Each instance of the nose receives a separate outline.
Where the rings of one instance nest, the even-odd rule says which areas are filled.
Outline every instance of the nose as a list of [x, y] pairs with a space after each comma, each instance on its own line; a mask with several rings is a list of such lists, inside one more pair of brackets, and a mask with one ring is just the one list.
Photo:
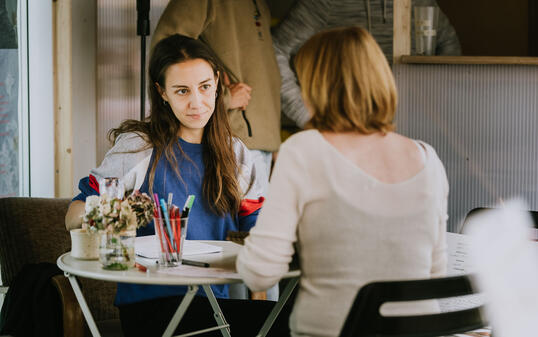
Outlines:
[[196, 91], [194, 91], [190, 96], [190, 108], [195, 109], [200, 108], [202, 105], [202, 94]]

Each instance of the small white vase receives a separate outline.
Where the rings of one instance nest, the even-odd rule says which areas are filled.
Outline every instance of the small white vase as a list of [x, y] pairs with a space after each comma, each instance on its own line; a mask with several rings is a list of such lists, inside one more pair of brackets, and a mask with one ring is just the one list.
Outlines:
[[83, 229], [70, 229], [71, 243], [71, 256], [78, 259], [90, 260], [99, 259], [99, 235], [91, 233]]

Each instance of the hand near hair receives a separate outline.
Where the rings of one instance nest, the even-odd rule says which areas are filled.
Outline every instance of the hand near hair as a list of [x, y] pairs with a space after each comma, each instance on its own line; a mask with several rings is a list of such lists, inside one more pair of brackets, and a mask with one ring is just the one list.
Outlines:
[[235, 83], [227, 86], [230, 92], [230, 103], [228, 107], [230, 109], [234, 109], [239, 108], [244, 110], [248, 104], [251, 98], [250, 92], [252, 91], [251, 87], [244, 83]]
[[231, 83], [228, 75], [225, 71], [223, 74], [223, 84], [229, 89], [230, 95], [230, 100], [229, 104], [228, 109], [235, 109], [240, 108], [238, 109], [244, 110], [248, 104], [251, 97], [250, 94], [252, 88], [246, 84], [241, 82], [237, 83]]

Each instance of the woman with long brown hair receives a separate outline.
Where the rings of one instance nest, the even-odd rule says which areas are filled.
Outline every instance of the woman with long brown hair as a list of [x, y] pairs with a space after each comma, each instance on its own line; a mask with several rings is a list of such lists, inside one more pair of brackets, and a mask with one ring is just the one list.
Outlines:
[[[165, 197], [172, 191], [174, 204], [182, 204], [191, 193], [196, 196], [196, 202], [190, 213], [187, 239], [202, 240], [225, 240], [228, 231], [248, 231], [254, 224], [263, 201], [253, 165], [246, 147], [240, 140], [232, 136], [223, 102], [221, 81], [222, 67], [218, 59], [205, 44], [200, 41], [178, 35], [174, 35], [160, 41], [153, 50], [149, 65], [149, 86], [151, 106], [151, 114], [146, 121], [127, 120], [109, 134], [114, 138], [114, 145], [98, 168], [91, 170], [90, 176], [81, 180], [79, 186], [81, 193], [75, 197], [66, 216], [67, 229], [80, 227], [86, 196], [99, 194], [97, 180], [106, 177], [119, 177], [125, 185], [126, 190], [138, 190]], [[119, 307], [123, 330], [126, 335], [161, 335], [186, 291], [186, 287], [118, 284], [115, 304]], [[213, 290], [227, 319], [236, 332], [245, 329], [252, 335], [262, 322], [264, 314], [254, 315], [258, 310], [253, 310], [253, 301], [229, 300], [227, 285], [213, 285]], [[191, 305], [178, 330], [184, 332], [194, 328], [203, 328], [205, 324], [213, 325], [212, 312], [201, 290]], [[255, 306], [266, 312], [272, 308], [272, 302], [258, 301]], [[153, 223], [146, 228], [139, 229], [137, 235], [154, 234]], [[255, 317], [245, 317], [249, 313]]]

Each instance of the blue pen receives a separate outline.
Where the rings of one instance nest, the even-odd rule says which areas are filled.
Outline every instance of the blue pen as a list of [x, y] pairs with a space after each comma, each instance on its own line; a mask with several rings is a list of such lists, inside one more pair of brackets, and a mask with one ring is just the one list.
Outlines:
[[173, 248], [175, 245], [174, 237], [173, 234], [171, 226], [168, 212], [166, 207], [166, 203], [164, 199], [161, 198], [160, 201], [161, 207], [163, 211], [164, 218], [167, 228], [172, 245]]

